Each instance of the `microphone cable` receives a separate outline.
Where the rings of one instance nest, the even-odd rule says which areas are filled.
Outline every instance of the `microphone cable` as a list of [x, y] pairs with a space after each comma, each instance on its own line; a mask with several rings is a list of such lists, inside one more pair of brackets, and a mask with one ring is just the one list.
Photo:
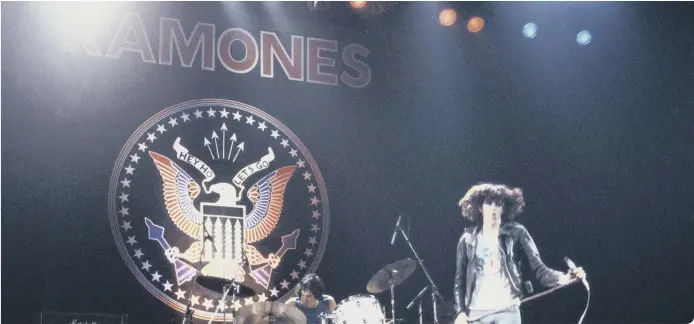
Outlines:
[[[585, 287], [587, 292], [587, 298], [585, 307], [581, 317], [580, 318], [578, 322], [578, 324], [582, 323], [589, 307], [590, 301], [590, 286], [588, 282], [585, 277], [581, 279], [580, 279]], [[564, 260], [567, 265], [572, 272], [576, 267], [575, 263], [572, 260], [565, 256]]]

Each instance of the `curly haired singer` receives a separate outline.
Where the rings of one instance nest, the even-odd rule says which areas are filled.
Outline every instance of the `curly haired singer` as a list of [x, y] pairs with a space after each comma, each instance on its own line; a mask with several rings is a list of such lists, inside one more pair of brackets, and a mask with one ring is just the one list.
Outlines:
[[470, 188], [458, 204], [465, 219], [472, 221], [474, 225], [465, 229], [458, 243], [456, 259], [456, 273], [454, 283], [455, 307], [458, 313], [455, 324], [468, 324], [468, 318], [478, 318], [474, 324], [521, 324], [520, 299], [529, 292], [522, 265], [526, 261], [534, 276], [546, 287], [569, 283], [574, 277], [583, 278], [586, 274], [580, 267], [567, 274], [549, 268], [542, 261], [535, 243], [525, 227], [514, 220], [523, 211], [525, 204], [521, 188], [512, 188], [501, 184], [481, 183]]

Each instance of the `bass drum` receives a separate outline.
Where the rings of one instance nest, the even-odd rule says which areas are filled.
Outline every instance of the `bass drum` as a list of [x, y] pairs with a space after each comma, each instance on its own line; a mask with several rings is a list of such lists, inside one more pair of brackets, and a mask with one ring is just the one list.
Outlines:
[[339, 303], [333, 313], [333, 324], [383, 324], [386, 322], [383, 308], [377, 299], [371, 295], [360, 294], [358, 295], [351, 296]]

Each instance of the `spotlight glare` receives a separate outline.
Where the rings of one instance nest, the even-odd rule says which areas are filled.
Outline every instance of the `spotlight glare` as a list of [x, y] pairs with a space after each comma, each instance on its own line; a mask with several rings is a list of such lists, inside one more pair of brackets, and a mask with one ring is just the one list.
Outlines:
[[350, 6], [354, 9], [360, 9], [366, 6], [367, 2], [368, 1], [350, 1]]
[[482, 18], [478, 17], [472, 17], [468, 22], [467, 27], [468, 31], [472, 33], [476, 33], [480, 31], [484, 28], [484, 21]]
[[537, 31], [538, 27], [535, 23], [532, 22], [526, 23], [523, 28], [523, 35], [527, 38], [531, 39], [535, 37], [537, 35]]
[[449, 27], [456, 23], [457, 18], [457, 14], [455, 10], [448, 8], [441, 11], [439, 17], [439, 21], [442, 26]]
[[592, 37], [590, 33], [586, 30], [583, 30], [577, 34], [577, 36], [576, 40], [579, 45], [586, 45], [590, 42]]
[[79, 48], [83, 44], [98, 40], [106, 36], [109, 24], [116, 20], [123, 7], [121, 2], [93, 2], [47, 2], [36, 8], [48, 38], [49, 39], [56, 42], [58, 46], [67, 51], [73, 51]]

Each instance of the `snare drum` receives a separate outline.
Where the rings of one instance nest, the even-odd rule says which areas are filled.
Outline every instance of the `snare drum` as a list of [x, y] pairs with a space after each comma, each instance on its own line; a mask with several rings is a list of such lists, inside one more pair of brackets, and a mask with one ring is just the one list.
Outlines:
[[385, 324], [385, 317], [383, 309], [378, 300], [373, 295], [365, 295], [354, 295], [340, 302], [333, 313], [333, 324]]

